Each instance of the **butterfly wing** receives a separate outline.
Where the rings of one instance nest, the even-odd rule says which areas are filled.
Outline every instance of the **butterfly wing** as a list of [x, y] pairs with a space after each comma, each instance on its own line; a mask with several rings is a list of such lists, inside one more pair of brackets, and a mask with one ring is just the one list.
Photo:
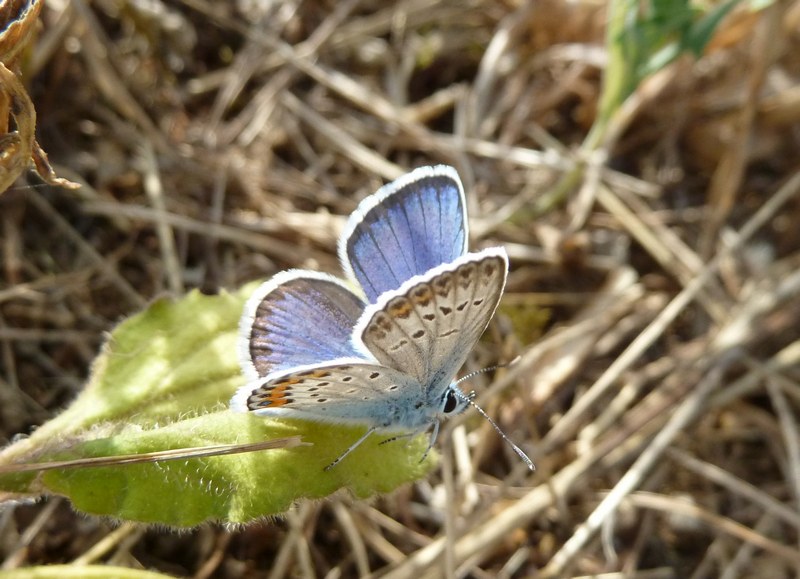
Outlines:
[[373, 356], [383, 365], [411, 375], [427, 390], [447, 388], [490, 321], [502, 296], [508, 269], [508, 259], [504, 248], [490, 248], [480, 252], [467, 254], [450, 263], [439, 266], [402, 284], [399, 289], [387, 292], [375, 304], [368, 306], [354, 330], [354, 342], [359, 349]]
[[365, 425], [378, 428], [389, 428], [397, 430], [414, 429], [429, 422], [425, 414], [415, 408], [414, 401], [422, 396], [422, 389], [406, 375], [398, 371], [356, 358], [348, 358], [296, 368], [286, 372], [271, 374], [254, 388], [250, 386], [243, 388], [237, 396], [242, 400], [244, 408], [262, 416], [308, 419], [323, 422]]
[[244, 372], [249, 381], [292, 368], [344, 357], [361, 356], [353, 347], [351, 340], [352, 329], [366, 306], [341, 280], [325, 274], [309, 271], [291, 270], [278, 274], [260, 286], [247, 302], [240, 324], [239, 341], [240, 361]]
[[358, 283], [363, 289], [370, 303], [374, 303], [381, 294], [399, 287], [402, 283], [443, 263], [450, 263], [467, 251], [468, 228], [463, 187], [455, 170], [449, 166], [420, 167], [386, 185], [369, 197], [365, 198], [351, 216], [339, 243], [339, 256], [348, 277]]

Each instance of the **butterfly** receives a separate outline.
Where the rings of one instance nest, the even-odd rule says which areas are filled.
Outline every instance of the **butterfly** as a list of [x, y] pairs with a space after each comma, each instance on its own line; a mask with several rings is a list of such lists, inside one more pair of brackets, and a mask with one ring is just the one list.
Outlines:
[[[447, 165], [417, 168], [366, 197], [351, 215], [339, 241], [338, 252], [347, 280], [314, 271], [290, 270], [279, 273], [259, 287], [247, 302], [240, 323], [240, 361], [248, 383], [231, 399], [232, 408], [261, 416], [295, 418], [328, 423], [368, 426], [366, 432], [324, 470], [336, 465], [375, 432], [415, 434], [433, 427], [426, 454], [434, 444], [442, 418], [462, 412], [470, 404], [489, 418], [453, 380], [492, 318], [503, 293], [508, 270], [508, 258], [504, 248], [496, 247], [468, 253], [468, 225], [464, 189], [456, 171]], [[531, 460], [492, 422], [496, 429], [532, 469]]]

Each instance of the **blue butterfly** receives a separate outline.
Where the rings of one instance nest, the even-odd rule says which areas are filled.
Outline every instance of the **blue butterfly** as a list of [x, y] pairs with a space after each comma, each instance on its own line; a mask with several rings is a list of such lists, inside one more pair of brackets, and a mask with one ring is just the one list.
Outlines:
[[[498, 247], [468, 254], [468, 226], [464, 190], [456, 171], [449, 166], [421, 167], [388, 184], [362, 201], [349, 220], [337, 248], [348, 281], [315, 271], [291, 270], [279, 273], [259, 287], [247, 303], [240, 324], [240, 360], [248, 382], [232, 399], [232, 408], [261, 416], [295, 418], [330, 423], [364, 425], [369, 429], [325, 469], [333, 467], [374, 432], [414, 434], [433, 427], [428, 449], [434, 444], [442, 417], [460, 413], [470, 404], [489, 417], [452, 381], [492, 318], [502, 295], [508, 271], [506, 250]], [[531, 469], [531, 460], [491, 422]]]

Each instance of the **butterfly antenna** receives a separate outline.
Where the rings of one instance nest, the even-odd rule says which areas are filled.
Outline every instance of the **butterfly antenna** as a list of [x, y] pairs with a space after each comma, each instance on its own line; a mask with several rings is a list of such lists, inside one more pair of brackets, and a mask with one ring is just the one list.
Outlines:
[[456, 380], [455, 385], [468, 380], [479, 374], [480, 374], [496, 370], [502, 368], [507, 368], [513, 365], [519, 361], [521, 357], [517, 356], [512, 360], [506, 363], [496, 365], [476, 370]]
[[471, 393], [469, 396], [461, 394], [464, 400], [481, 414], [492, 426], [496, 431], [512, 448], [515, 452], [523, 461], [531, 471], [535, 471], [535, 466], [527, 454], [512, 441], [508, 437], [503, 431], [481, 407], [476, 404], [473, 400], [474, 393]]

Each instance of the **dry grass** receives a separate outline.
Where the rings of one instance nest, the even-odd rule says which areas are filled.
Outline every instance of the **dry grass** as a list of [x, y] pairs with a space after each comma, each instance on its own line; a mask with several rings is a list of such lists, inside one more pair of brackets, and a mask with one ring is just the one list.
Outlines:
[[[338, 229], [360, 199], [413, 165], [447, 163], [457, 167], [468, 189], [475, 247], [503, 243], [513, 259], [504, 307], [477, 352], [471, 369], [521, 357], [517, 365], [473, 382], [485, 407], [536, 460], [532, 475], [474, 413], [450, 422], [443, 440], [441, 469], [414, 486], [365, 503], [342, 496], [299, 506], [285, 519], [231, 531], [210, 524], [185, 535], [82, 517], [59, 498], [0, 511], [0, 543], [6, 569], [42, 563], [100, 561], [195, 577], [283, 576], [528, 577], [543, 569], [557, 578], [625, 571], [628, 577], [787, 577], [800, 575], [800, 227], [798, 159], [800, 4], [789, 2], [728, 17], [702, 60], [680, 59], [639, 88], [607, 145], [587, 160], [577, 152], [596, 115], [603, 63], [603, 6], [545, 0], [523, 7], [499, 1], [263, 2], [51, 1], [40, 14], [44, 25], [25, 71], [38, 115], [38, 135], [58, 174], [83, 185], [77, 192], [21, 181], [0, 197], [2, 272], [0, 291], [0, 418], [4, 438], [31, 430], [76, 396], [106, 330], [157, 296], [198, 287], [210, 292], [295, 266], [338, 273], [334, 247]], [[584, 178], [562, 199], [548, 196], [554, 184], [578, 163], [585, 163]]]

